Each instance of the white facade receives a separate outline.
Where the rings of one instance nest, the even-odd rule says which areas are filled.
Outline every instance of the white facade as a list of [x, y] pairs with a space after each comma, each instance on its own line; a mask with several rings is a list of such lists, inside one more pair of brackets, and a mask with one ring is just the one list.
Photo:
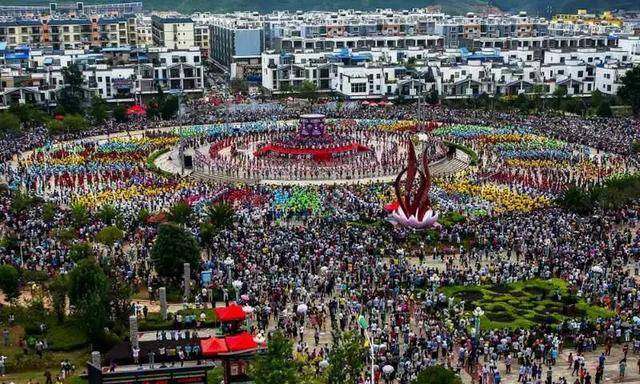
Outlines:
[[621, 66], [613, 64], [606, 64], [595, 69], [595, 88], [605, 94], [616, 95], [620, 87], [622, 86], [621, 79], [626, 73], [632, 69], [630, 65], [625, 66]]

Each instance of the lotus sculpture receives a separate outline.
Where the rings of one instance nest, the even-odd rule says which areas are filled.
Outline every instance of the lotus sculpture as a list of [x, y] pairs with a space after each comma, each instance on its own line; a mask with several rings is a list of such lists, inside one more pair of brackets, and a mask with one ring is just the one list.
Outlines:
[[415, 150], [413, 143], [409, 140], [408, 145], [408, 160], [407, 165], [398, 175], [394, 183], [395, 192], [397, 200], [397, 207], [391, 213], [389, 219], [395, 224], [416, 229], [424, 229], [439, 226], [437, 222], [438, 214], [433, 211], [430, 206], [429, 192], [431, 185], [431, 178], [428, 166], [429, 162], [425, 151], [422, 155], [422, 159], [423, 171], [418, 168]]

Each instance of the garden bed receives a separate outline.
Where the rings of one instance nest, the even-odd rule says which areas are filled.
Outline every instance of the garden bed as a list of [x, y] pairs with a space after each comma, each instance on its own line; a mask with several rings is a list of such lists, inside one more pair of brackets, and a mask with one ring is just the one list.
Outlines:
[[465, 310], [472, 311], [478, 306], [482, 308], [485, 314], [481, 319], [481, 328], [486, 329], [515, 328], [528, 328], [541, 324], [558, 324], [569, 318], [587, 318], [592, 319], [614, 317], [614, 312], [604, 308], [587, 304], [584, 300], [579, 300], [570, 294], [565, 281], [561, 279], [553, 279], [547, 280], [533, 279], [526, 281], [497, 286], [454, 286], [442, 288], [442, 292], [458, 301], [465, 300]]

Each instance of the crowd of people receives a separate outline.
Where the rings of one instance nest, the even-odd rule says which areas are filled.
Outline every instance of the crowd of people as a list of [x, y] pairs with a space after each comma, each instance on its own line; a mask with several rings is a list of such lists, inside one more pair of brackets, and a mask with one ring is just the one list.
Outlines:
[[[190, 203], [197, 217], [184, 225], [208, 251], [202, 251], [202, 261], [192, 275], [213, 271], [205, 287], [193, 278], [191, 293], [206, 288], [226, 291], [231, 280], [244, 282], [237, 295], [239, 304], [254, 307], [253, 331], [269, 333], [279, 328], [295, 342], [295, 352], [321, 372], [332, 348], [328, 334], [339, 329], [360, 332], [359, 321], [362, 315], [370, 325], [364, 334], [371, 349], [374, 376], [402, 384], [409, 384], [425, 368], [440, 363], [483, 384], [498, 384], [508, 379], [514, 383], [604, 383], [606, 352], [593, 370], [587, 362], [595, 352], [627, 348], [617, 363], [622, 379], [633, 364], [640, 368], [640, 289], [637, 277], [640, 266], [640, 217], [637, 205], [584, 217], [549, 205], [528, 211], [504, 210], [497, 214], [471, 214], [475, 209], [491, 210], [492, 202], [438, 187], [434, 188], [434, 207], [444, 214], [461, 211], [467, 217], [423, 236], [385, 224], [384, 205], [394, 199], [391, 185], [380, 183], [313, 187], [241, 186], [163, 176], [146, 167], [147, 154], [166, 145], [207, 149], [208, 167], [222, 167], [235, 176], [264, 178], [269, 171], [279, 177], [302, 178], [310, 177], [283, 158], [282, 166], [238, 154], [255, 143], [281, 134], [272, 131], [181, 137], [178, 132], [161, 127], [295, 119], [304, 112], [323, 113], [332, 118], [395, 120], [412, 120], [416, 112], [412, 106], [367, 107], [354, 103], [292, 106], [273, 103], [226, 108], [190, 101], [186, 115], [173, 122], [136, 122], [127, 126], [111, 123], [88, 132], [85, 139], [76, 136], [50, 137], [44, 130], [35, 130], [24, 142], [11, 137], [0, 143], [0, 176], [14, 190], [0, 193], [0, 227], [5, 240], [0, 250], [0, 263], [43, 272], [51, 276], [68, 273], [76, 265], [70, 254], [73, 243], [54, 235], [60, 228], [77, 228], [77, 239], [92, 242], [98, 232], [109, 224], [98, 215], [100, 208], [111, 204], [123, 218], [124, 237], [110, 248], [93, 243], [97, 260], [108, 259], [112, 278], [127, 281], [134, 289], [155, 293], [164, 283], [155, 271], [150, 256], [158, 224], [144, 215], [166, 211], [181, 200]], [[606, 176], [636, 168], [628, 147], [640, 134], [636, 119], [593, 119], [526, 116], [434, 107], [421, 112], [430, 119], [451, 125], [518, 126], [529, 132], [571, 143], [561, 166], [554, 168], [514, 162], [558, 160], [554, 158], [523, 159], [503, 156], [498, 148], [445, 135], [479, 151], [479, 173], [454, 176], [501, 184], [549, 197], [556, 196], [567, 184], [593, 185]], [[560, 322], [541, 323], [531, 328], [494, 329], [477, 327], [465, 303], [445, 295], [440, 287], [459, 285], [502, 285], [536, 278], [566, 280], [572, 298], [612, 310], [612, 318], [568, 317]], [[381, 153], [375, 166], [388, 165], [387, 175], [404, 165], [406, 132], [378, 132], [358, 124], [340, 129]], [[208, 241], [204, 241], [199, 219], [208, 205], [226, 198], [234, 207], [233, 224], [220, 230]], [[124, 131], [145, 130], [146, 141], [113, 146], [87, 137]], [[52, 213], [47, 204], [34, 203], [19, 207], [15, 202], [19, 189], [61, 206]], [[374, 166], [349, 163], [344, 173], [363, 178], [373, 172]], [[76, 223], [71, 206], [81, 203], [90, 211], [85, 223]], [[237, 154], [217, 152], [217, 141], [222, 141]], [[339, 164], [323, 178], [342, 177]], [[380, 367], [389, 365], [395, 369], [385, 378]], [[596, 158], [601, 171], [583, 163]], [[388, 145], [380, 137], [394, 137], [394, 145]], [[571, 355], [563, 362], [563, 350], [571, 348]], [[27, 151], [50, 146], [45, 153]], [[306, 160], [304, 169], [311, 169], [314, 161]]]

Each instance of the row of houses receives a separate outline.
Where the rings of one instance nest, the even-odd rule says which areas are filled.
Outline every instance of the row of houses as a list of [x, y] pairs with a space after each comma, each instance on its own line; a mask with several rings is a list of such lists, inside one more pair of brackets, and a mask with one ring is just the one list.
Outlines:
[[587, 96], [596, 89], [606, 94], [616, 94], [622, 77], [633, 65], [633, 56], [622, 48], [600, 49], [594, 48], [571, 50], [554, 49], [546, 52], [543, 60], [534, 60], [531, 49], [503, 50], [487, 49], [473, 53], [465, 49], [449, 49], [438, 52], [422, 49], [409, 49], [405, 50], [382, 48], [367, 50], [353, 50], [345, 48], [333, 52], [283, 53], [267, 52], [262, 55], [262, 87], [273, 94], [282, 94], [293, 92], [306, 81], [314, 83], [320, 92], [338, 93], [349, 99], [412, 97], [434, 90], [443, 98], [462, 98], [482, 95], [516, 95], [522, 93], [537, 93], [543, 96], [552, 94], [560, 87], [564, 87], [570, 96]]
[[106, 48], [99, 50], [68, 50], [60, 51], [31, 49], [22, 46], [19, 59], [14, 52], [7, 52], [6, 45], [0, 44], [0, 61], [5, 64], [0, 66], [0, 109], [7, 108], [12, 104], [29, 102], [51, 108], [56, 105], [56, 97], [65, 86], [63, 69], [75, 62], [81, 70], [87, 94], [101, 97], [111, 103], [131, 103], [144, 101], [157, 95], [159, 89], [166, 93], [186, 95], [201, 95], [205, 89], [203, 59], [198, 47], [181, 50], [173, 50], [159, 47], [142, 49], [128, 47]]

